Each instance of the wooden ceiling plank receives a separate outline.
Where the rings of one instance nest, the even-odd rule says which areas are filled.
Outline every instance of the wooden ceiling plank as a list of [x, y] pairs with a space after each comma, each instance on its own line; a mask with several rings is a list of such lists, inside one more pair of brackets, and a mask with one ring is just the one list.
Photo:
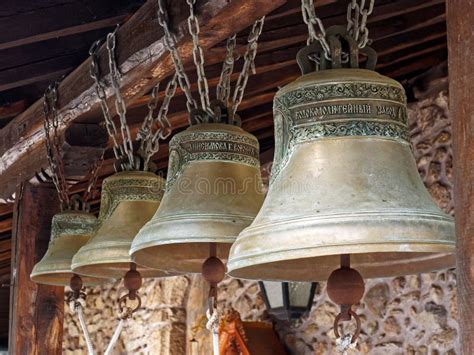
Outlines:
[[0, 92], [8, 90], [17, 87], [30, 84], [34, 82], [43, 80], [46, 78], [56, 77], [58, 72], [69, 72], [82, 62], [82, 55], [78, 56], [79, 53], [70, 53], [66, 55], [52, 58], [45, 60], [29, 64], [11, 68], [6, 70], [0, 71]]
[[16, 40], [8, 42], [0, 43], [0, 50], [8, 49], [12, 48], [26, 45], [59, 37], [69, 36], [75, 34], [91, 31], [98, 29], [110, 27], [123, 22], [127, 15], [122, 15], [114, 17], [91, 22], [61, 29], [44, 33], [40, 33]]
[[81, 33], [101, 28], [112, 26], [123, 21], [129, 14], [132, 9], [136, 8], [142, 4], [143, 0], [130, 1], [124, 0], [105, 0], [101, 1], [89, 0], [64, 2], [42, 7], [40, 6], [29, 11], [23, 12], [10, 16], [2, 17], [0, 24], [0, 49], [6, 49], [24, 45], [57, 37], [66, 36], [77, 33]]
[[25, 110], [26, 106], [26, 101], [24, 100], [20, 100], [18, 101], [6, 104], [2, 106], [0, 106], [0, 121], [10, 117], [18, 115]]
[[7, 204], [0, 203], [0, 217], [5, 215], [13, 213], [14, 204], [12, 203], [5, 203]]

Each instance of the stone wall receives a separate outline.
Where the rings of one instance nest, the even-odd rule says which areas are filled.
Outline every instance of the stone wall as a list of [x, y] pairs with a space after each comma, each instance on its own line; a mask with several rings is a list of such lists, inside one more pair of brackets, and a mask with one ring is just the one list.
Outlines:
[[[385, 279], [367, 280], [365, 297], [357, 309], [363, 322], [362, 333], [355, 352], [359, 354], [459, 354], [455, 273], [450, 269], [442, 272]], [[144, 309], [138, 312], [133, 322], [127, 325], [114, 354], [138, 353], [143, 354], [186, 354], [186, 346], [193, 337], [199, 341], [201, 354], [210, 354], [210, 338], [205, 328], [204, 309], [207, 292], [205, 284], [199, 276], [188, 276], [159, 280], [146, 280], [142, 293], [144, 300]], [[409, 106], [409, 117], [412, 141], [420, 172], [429, 191], [440, 207], [449, 213], [453, 213], [452, 190], [452, 166], [450, 121], [447, 106], [447, 93], [443, 91]], [[318, 286], [311, 313], [299, 320], [291, 322], [278, 322], [275, 326], [282, 340], [292, 354], [335, 354], [335, 340], [332, 327], [338, 308], [327, 299], [324, 282]], [[113, 308], [120, 284], [95, 289], [89, 290], [87, 317], [97, 349], [103, 349], [110, 338], [116, 323]], [[269, 320], [256, 283], [227, 278], [220, 286], [220, 307], [232, 307], [240, 312], [244, 320]], [[85, 347], [75, 319], [69, 314], [65, 320], [65, 335], [64, 348], [66, 354], [83, 354]], [[353, 330], [349, 324], [347, 331]]]

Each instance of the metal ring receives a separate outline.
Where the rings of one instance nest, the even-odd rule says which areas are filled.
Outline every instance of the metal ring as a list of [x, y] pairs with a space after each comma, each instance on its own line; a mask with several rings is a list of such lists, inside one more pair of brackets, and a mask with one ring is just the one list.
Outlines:
[[[351, 309], [349, 309], [348, 312], [356, 321], [357, 327], [355, 332], [352, 337], [351, 342], [352, 344], [356, 341], [360, 334], [361, 330], [361, 324], [360, 317]], [[341, 311], [336, 317], [334, 324], [334, 331], [336, 338], [340, 338], [340, 335], [338, 330], [338, 326], [343, 314]]]
[[[130, 295], [128, 294], [126, 294], [119, 299], [119, 310], [121, 314], [123, 313], [126, 306], [127, 299], [130, 299]], [[139, 295], [135, 295], [135, 296], [137, 300], [138, 301], [136, 306], [133, 309], [132, 307], [130, 313], [134, 313], [135, 312], [140, 308], [141, 308], [142, 303], [141, 299]]]

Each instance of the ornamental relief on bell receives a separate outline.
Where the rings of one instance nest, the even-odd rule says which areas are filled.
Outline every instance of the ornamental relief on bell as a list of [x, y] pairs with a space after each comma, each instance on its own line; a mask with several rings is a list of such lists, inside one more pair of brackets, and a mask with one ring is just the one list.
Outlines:
[[208, 131], [200, 131], [196, 132], [185, 132], [180, 135], [174, 136], [170, 143], [168, 175], [166, 186], [166, 190], [169, 191], [175, 182], [182, 174], [185, 168], [193, 161], [221, 161], [234, 162], [248, 165], [254, 167], [259, 167], [259, 145], [257, 140], [248, 136], [237, 133], [218, 132]]

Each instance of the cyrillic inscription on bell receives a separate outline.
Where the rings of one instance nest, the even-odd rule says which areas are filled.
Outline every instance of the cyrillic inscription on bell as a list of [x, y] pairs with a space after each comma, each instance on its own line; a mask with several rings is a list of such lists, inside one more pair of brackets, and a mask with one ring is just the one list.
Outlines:
[[231, 244], [240, 232], [251, 223], [263, 202], [262, 184], [259, 165], [259, 148], [257, 139], [237, 126], [220, 123], [205, 124], [201, 122], [174, 136], [170, 142], [169, 164], [166, 191], [160, 206], [154, 217], [142, 229], [133, 242], [131, 250], [134, 261], [138, 264], [160, 269], [184, 272], [201, 272], [202, 263], [210, 256], [210, 242], [216, 246], [217, 257], [226, 261]]
[[441, 211], [432, 201], [419, 176], [409, 142], [404, 88], [398, 82], [366, 69], [331, 69], [304, 75], [278, 92], [274, 101], [275, 139], [275, 155], [269, 191], [261, 210], [252, 224], [241, 233], [231, 250], [228, 266], [230, 275], [241, 278], [276, 280], [325, 280], [333, 270], [339, 268], [339, 254], [351, 254], [352, 266], [366, 278], [407, 274], [446, 268], [453, 265], [454, 227], [452, 218]]

